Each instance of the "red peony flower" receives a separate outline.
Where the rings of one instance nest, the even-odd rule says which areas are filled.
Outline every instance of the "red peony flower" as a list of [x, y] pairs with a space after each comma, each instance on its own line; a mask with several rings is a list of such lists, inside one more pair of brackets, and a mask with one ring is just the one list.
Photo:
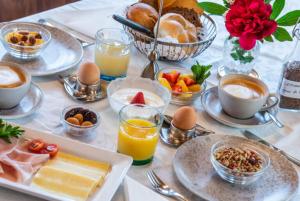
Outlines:
[[265, 3], [264, 0], [235, 0], [234, 4], [230, 8], [230, 9], [226, 15], [226, 19], [225, 24], [226, 28], [231, 36], [239, 37], [239, 41], [240, 45], [243, 49], [248, 50], [252, 49], [255, 45], [257, 40], [261, 40], [266, 37], [269, 36], [276, 31], [277, 27], [276, 21], [269, 19], [272, 12], [272, 8], [271, 5]]

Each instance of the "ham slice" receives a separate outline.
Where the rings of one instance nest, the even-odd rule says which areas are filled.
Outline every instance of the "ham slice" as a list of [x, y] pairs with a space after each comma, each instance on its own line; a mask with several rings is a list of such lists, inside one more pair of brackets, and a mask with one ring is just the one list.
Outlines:
[[20, 183], [24, 183], [29, 180], [32, 176], [49, 158], [49, 154], [38, 154], [30, 153], [27, 149], [28, 142], [21, 140], [14, 140], [12, 144], [8, 144], [0, 139], [0, 177], [11, 181]]

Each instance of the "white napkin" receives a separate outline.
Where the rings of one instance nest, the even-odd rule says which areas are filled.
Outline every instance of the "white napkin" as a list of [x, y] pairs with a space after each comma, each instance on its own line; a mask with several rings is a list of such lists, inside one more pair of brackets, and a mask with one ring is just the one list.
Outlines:
[[125, 197], [126, 201], [168, 201], [167, 199], [161, 196], [150, 189], [141, 184], [127, 176], [124, 180], [124, 189]]

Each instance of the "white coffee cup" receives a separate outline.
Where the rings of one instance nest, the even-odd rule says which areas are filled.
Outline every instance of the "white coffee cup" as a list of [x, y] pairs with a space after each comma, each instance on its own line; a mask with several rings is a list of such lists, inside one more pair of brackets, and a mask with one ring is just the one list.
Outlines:
[[255, 115], [258, 111], [263, 110], [269, 98], [274, 97], [273, 95], [270, 95], [269, 90], [267, 86], [264, 82], [260, 80], [247, 75], [237, 74], [231, 74], [225, 76], [220, 79], [218, 87], [218, 93], [219, 99], [221, 103], [222, 109], [228, 114], [233, 117], [240, 119], [245, 119], [250, 118]]
[[9, 109], [14, 107], [17, 106], [24, 97], [29, 90], [30, 89], [31, 81], [31, 76], [27, 71], [17, 64], [15, 63], [8, 62], [4, 62], [0, 61], [0, 66], [5, 66], [10, 67], [13, 69], [17, 70], [17, 72], [24, 76], [24, 80], [22, 80], [21, 84], [17, 86], [3, 87], [5, 86], [0, 85], [0, 109]]

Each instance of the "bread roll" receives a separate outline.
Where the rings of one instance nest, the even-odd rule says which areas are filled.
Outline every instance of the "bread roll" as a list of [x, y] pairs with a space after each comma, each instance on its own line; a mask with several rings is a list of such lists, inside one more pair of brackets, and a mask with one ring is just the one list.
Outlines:
[[196, 0], [177, 0], [170, 6], [168, 7], [171, 8], [181, 8], [190, 9], [194, 11], [199, 15], [202, 15], [203, 13], [203, 9], [199, 7]]
[[147, 4], [143, 3], [136, 3], [129, 7], [127, 13], [127, 18], [147, 28], [152, 31], [156, 23], [158, 18], [158, 14], [156, 10], [151, 6]]
[[[170, 41], [170, 38], [173, 39], [172, 42], [185, 43], [190, 43], [198, 41], [197, 36], [197, 31], [195, 26], [184, 18], [184, 17], [178, 14], [174, 13], [167, 13], [161, 17], [159, 31], [158, 37], [161, 41], [162, 40], [166, 39], [166, 41]], [[154, 31], [156, 31], [156, 28], [154, 28]]]
[[139, 0], [140, 3], [144, 3], [149, 5], [156, 9], [158, 12], [158, 1], [156, 0]]

